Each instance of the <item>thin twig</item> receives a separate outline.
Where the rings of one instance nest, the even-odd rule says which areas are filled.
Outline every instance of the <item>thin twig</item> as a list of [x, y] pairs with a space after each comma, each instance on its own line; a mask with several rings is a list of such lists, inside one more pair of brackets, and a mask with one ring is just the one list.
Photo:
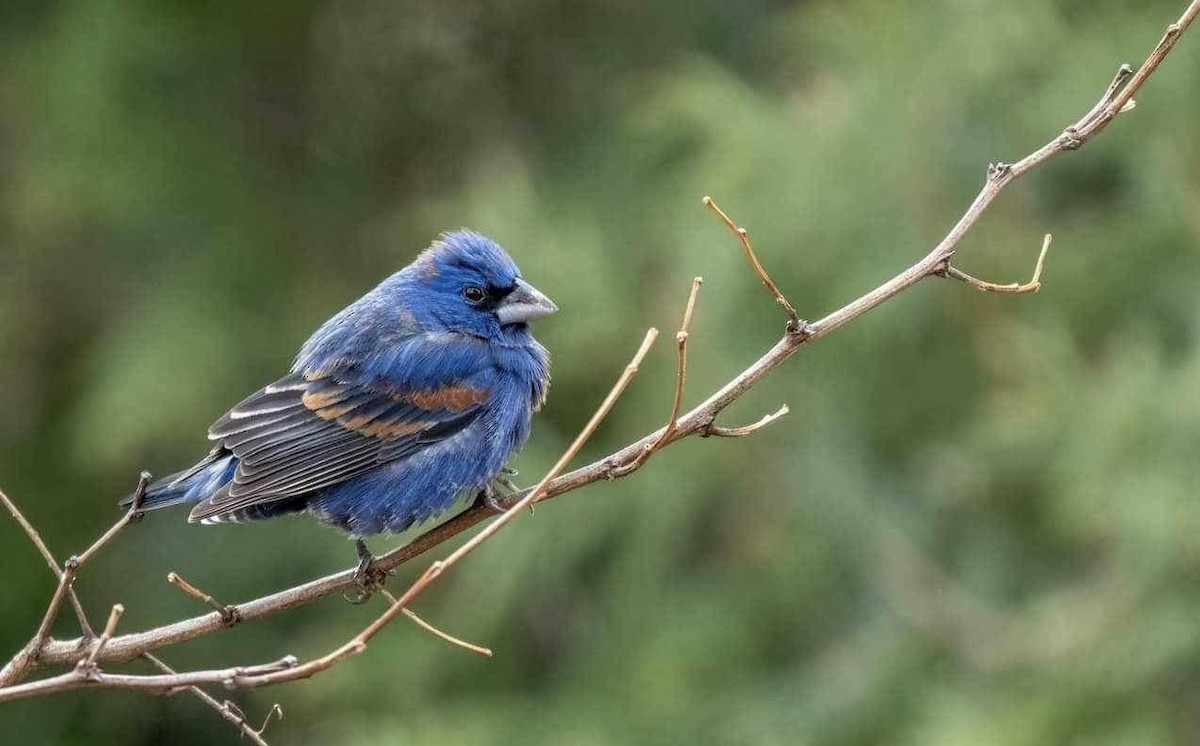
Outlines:
[[712, 210], [725, 224], [738, 240], [748, 261], [764, 285], [776, 301], [787, 313], [789, 318], [788, 327], [794, 334], [802, 331], [804, 325], [794, 307], [781, 291], [769, 275], [757, 256], [746, 230], [736, 224], [728, 214], [723, 211], [711, 197], [707, 196], [702, 199], [702, 204]]
[[1028, 283], [1017, 283], [999, 284], [979, 279], [953, 266], [948, 259], [937, 273], [943, 276], [964, 282], [983, 292], [995, 292], [1015, 294], [1036, 293], [1040, 289], [1045, 257], [1051, 245], [1052, 235], [1048, 232], [1044, 237], [1042, 247], [1036, 262], [1032, 277]]
[[102, 653], [104, 648], [111, 638], [120, 619], [124, 612], [124, 607], [120, 604], [114, 604], [111, 610], [103, 631], [85, 660], [81, 664], [86, 670], [94, 670], [97, 657]]
[[[249, 725], [243, 712], [229, 701], [219, 702], [199, 686], [192, 685], [185, 688], [213, 709], [223, 718], [231, 723], [256, 746], [270, 746], [262, 736], [273, 713], [282, 718], [282, 709], [278, 703], [273, 704], [260, 728], [256, 730]], [[144, 652], [141, 657], [148, 661], [164, 673], [170, 675], [179, 675], [173, 668], [149, 652]]]
[[[273, 703], [264, 717], [263, 721], [259, 727], [253, 731], [261, 742], [263, 735], [274, 716], [278, 720], [283, 720], [283, 707], [278, 703]], [[233, 705], [227, 699], [224, 704], [229, 705]]]
[[679, 414], [681, 410], [686, 383], [688, 354], [688, 344], [691, 322], [700, 288], [704, 278], [697, 276], [693, 280], [679, 329], [676, 335], [677, 345], [677, 369], [672, 407], [665, 427], [654, 441], [646, 445], [639, 457], [627, 464], [614, 470], [614, 476], [622, 476], [641, 467], [650, 456], [670, 443], [677, 430]]
[[[35, 527], [28, 521], [16, 505], [4, 492], [0, 489], [0, 500], [4, 505], [38, 551], [57, 580], [62, 580], [62, 569]], [[95, 638], [95, 632], [73, 588], [69, 592], [69, 597], [81, 628], [81, 632], [84, 638]]]
[[[410, 620], [429, 633], [445, 641], [474, 653], [487, 657], [493, 657], [493, 651], [489, 648], [468, 642], [449, 634], [433, 625], [405, 606], [402, 611]], [[394, 595], [385, 589], [381, 589], [381, 594], [388, 599], [390, 603], [395, 604], [397, 600]]]
[[141, 505], [144, 500], [147, 486], [152, 475], [147, 470], [140, 473], [139, 482], [133, 494], [129, 508], [107, 531], [98, 538], [82, 554], [68, 560], [68, 564], [74, 564], [76, 569], [86, 563], [132, 521], [140, 514]]
[[701, 431], [701, 437], [715, 436], [720, 437], [743, 437], [751, 434], [764, 427], [771, 424], [790, 412], [789, 408], [785, 403], [776, 412], [765, 415], [756, 422], [744, 426], [730, 427], [718, 426], [714, 424], [709, 425]]
[[209, 594], [202, 591], [184, 579], [177, 573], [173, 571], [167, 574], [167, 581], [191, 597], [215, 609], [222, 617], [227, 626], [234, 626], [241, 620], [237, 607], [222, 604]]
[[678, 417], [681, 410], [686, 381], [688, 356], [687, 351], [691, 322], [697, 299], [698, 294], [704, 278], [697, 276], [693, 280], [679, 330], [676, 335], [677, 345], [677, 373], [672, 407], [664, 434], [660, 439], [664, 443], [677, 426]]
[[1200, 13], [1200, 1], [1193, 0], [1178, 20], [1166, 28], [1162, 37], [1151, 53], [1138, 69], [1119, 90], [1113, 94], [1102, 112], [1094, 117], [1086, 131], [1080, 133], [1085, 140], [1098, 134], [1122, 111], [1126, 111], [1134, 96], [1174, 46], [1177, 41]]

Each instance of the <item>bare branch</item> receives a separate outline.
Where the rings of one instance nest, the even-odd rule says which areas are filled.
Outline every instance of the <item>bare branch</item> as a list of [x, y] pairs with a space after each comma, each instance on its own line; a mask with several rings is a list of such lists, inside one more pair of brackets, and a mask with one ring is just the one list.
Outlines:
[[639, 468], [650, 456], [670, 443], [677, 429], [678, 419], [682, 404], [686, 382], [688, 354], [687, 347], [692, 317], [703, 278], [698, 276], [693, 280], [677, 336], [677, 369], [672, 407], [665, 427], [654, 441], [646, 445], [639, 457], [628, 464], [614, 469], [614, 476], [622, 476]]
[[84, 669], [91, 670], [95, 670], [96, 658], [100, 655], [115, 631], [116, 626], [124, 612], [124, 607], [120, 604], [114, 604], [104, 628], [92, 650], [81, 664]]
[[678, 416], [681, 410], [686, 381], [687, 367], [687, 346], [692, 318], [700, 288], [704, 278], [697, 276], [693, 280], [679, 330], [676, 335], [677, 345], [677, 372], [673, 402], [664, 435], [660, 440], [665, 442], [677, 425]]
[[[264, 718], [262, 723], [259, 728], [253, 731], [259, 742], [262, 742], [262, 736], [274, 716], [278, 720], [283, 720], [283, 710], [281, 705], [277, 703], [273, 703]], [[224, 703], [227, 706], [233, 706], [227, 699]]]
[[[1161, 39], [1144, 62], [1123, 86], [1115, 80], [1114, 86], [1110, 87], [1109, 99], [1101, 112], [1096, 113], [1088, 123], [1086, 134], [1080, 133], [1084, 141], [1094, 136], [1104, 129], [1118, 114], [1132, 108], [1134, 96], [1171, 50], [1179, 38], [1200, 13], [1200, 2], [1193, 0], [1178, 20], [1167, 27]], [[1126, 71], [1122, 70], [1118, 72], [1118, 79], [1127, 76]]]
[[743, 437], [751, 434], [764, 427], [771, 424], [790, 412], [786, 404], [780, 407], [776, 412], [765, 415], [757, 421], [748, 425], [737, 427], [724, 427], [710, 424], [701, 431], [701, 437], [715, 436], [720, 437]]
[[[0, 489], [0, 500], [5, 506], [10, 514], [22, 529], [43, 558], [56, 579], [61, 581], [62, 575], [62, 569], [35, 527], [28, 521], [15, 504], [4, 492]], [[80, 626], [82, 634], [85, 638], [95, 637], [95, 633], [73, 588], [69, 592], [69, 596]], [[0, 685], [4, 679], [0, 677]]]
[[[489, 648], [470, 643], [447, 633], [428, 622], [411, 610], [405, 607], [401, 610], [410, 620], [429, 633], [445, 641], [474, 653], [487, 657], [493, 657], [493, 651]], [[393, 604], [397, 601], [394, 595], [385, 589], [381, 589], [381, 594]]]
[[[1200, 0], [1193, 0], [1177, 23], [1173, 24], [1135, 73], [1122, 69], [1089, 112], [1044, 145], [1013, 164], [991, 163], [980, 191], [945, 237], [918, 261], [884, 283], [812, 323], [804, 324], [761, 266], [744, 232], [709, 200], [705, 201], [736, 234], [752, 267], [789, 316], [788, 331], [765, 353], [696, 406], [680, 415], [675, 407], [667, 425], [590, 464], [560, 475], [636, 371], [656, 332], [652, 330], [605, 402], [552, 470], [532, 489], [508, 497], [505, 503], [512, 507], [454, 553], [432, 564], [379, 618], [344, 645], [322, 657], [299, 666], [292, 657], [266, 665], [151, 676], [99, 673], [89, 679], [79, 670], [23, 684], [14, 684], [41, 663], [77, 664], [93, 651], [86, 638], [58, 641], [39, 636], [0, 671], [0, 702], [52, 692], [87, 687], [128, 688], [162, 693], [198, 684], [217, 683], [233, 687], [252, 687], [307, 677], [365, 649], [367, 642], [433, 581], [517, 516], [519, 508], [563, 494], [600, 480], [617, 478], [635, 472], [647, 450], [694, 435], [741, 436], [775, 421], [786, 409], [741, 428], [722, 428], [713, 424], [720, 413], [808, 343], [825, 336], [945, 268], [961, 240], [1008, 185], [1056, 155], [1082, 147], [1131, 106], [1134, 97], [1200, 10]], [[218, 611], [152, 629], [111, 637], [105, 645], [95, 650], [94, 662], [130, 660], [160, 648], [203, 636], [226, 626], [226, 620]], [[236, 605], [243, 621], [275, 614], [342, 590], [354, 583], [354, 570], [346, 570]], [[377, 558], [375, 568], [390, 570], [493, 516], [489, 508], [477, 504], [414, 539], [411, 543]], [[81, 556], [82, 561], [91, 557], [132, 517], [132, 511]], [[79, 562], [67, 564], [61, 573], [57, 605], [67, 593]], [[677, 374], [677, 391], [682, 402], [682, 375]], [[48, 614], [42, 631], [47, 631], [54, 615]], [[1030, 284], [1040, 281], [1039, 270]]]
[[704, 196], [702, 204], [712, 210], [725, 224], [738, 240], [748, 261], [764, 285], [776, 301], [787, 313], [789, 318], [788, 327], [793, 333], [800, 332], [804, 325], [794, 307], [783, 294], [771, 278], [757, 256], [754, 250], [746, 230], [735, 223], [730, 216], [721, 209], [710, 196]]
[[215, 609], [221, 616], [225, 626], [235, 626], [240, 620], [240, 615], [236, 606], [230, 606], [219, 603], [214, 597], [200, 590], [184, 579], [177, 573], [173, 571], [168, 573], [167, 578], [168, 582], [178, 588], [191, 597]]
[[278, 660], [264, 664], [158, 675], [118, 674], [95, 670], [89, 673], [79, 669], [26, 683], [0, 688], [0, 703], [49, 694], [85, 688], [128, 689], [160, 694], [165, 694], [195, 685], [215, 684], [233, 688], [240, 686], [242, 681], [286, 670], [298, 666], [295, 656], [286, 656]]
[[51, 570], [57, 577], [62, 573], [56, 560], [39, 533], [25, 517], [16, 505], [4, 492], [0, 489], [0, 500], [5, 506], [11, 515], [37, 549]]
[[1041, 250], [1037, 259], [1031, 280], [1026, 283], [1019, 283], [997, 284], [979, 279], [953, 266], [948, 258], [941, 268], [934, 272], [939, 275], [964, 282], [983, 292], [997, 292], [1014, 294], [1037, 293], [1041, 286], [1040, 280], [1043, 270], [1045, 257], [1051, 245], [1052, 235], [1047, 233], [1044, 238]]
[[88, 561], [107, 544], [123, 529], [131, 522], [140, 516], [140, 510], [151, 475], [147, 470], [140, 473], [139, 482], [133, 494], [130, 506], [120, 519], [115, 523], [79, 556], [68, 559], [66, 564], [73, 565], [77, 569]]

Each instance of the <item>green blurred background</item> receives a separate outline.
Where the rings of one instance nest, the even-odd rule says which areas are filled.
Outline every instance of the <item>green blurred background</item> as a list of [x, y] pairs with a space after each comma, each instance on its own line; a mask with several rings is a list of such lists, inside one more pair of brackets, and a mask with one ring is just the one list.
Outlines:
[[[699, 198], [710, 193], [752, 232], [763, 259], [806, 317], [825, 314], [907, 266], [942, 236], [980, 187], [988, 160], [1013, 160], [1041, 144], [1092, 105], [1120, 61], [1140, 62], [1184, 1], [947, 0], [916, 5], [861, 1], [307, 2], [6, 2], [0, 37], [0, 479], [61, 556], [81, 549], [115, 517], [114, 502], [146, 467], [161, 474], [190, 464], [205, 451], [204, 428], [239, 397], [279, 375], [310, 330], [450, 228], [466, 225], [498, 238], [563, 310], [536, 330], [554, 356], [554, 388], [518, 466], [531, 483], [578, 430], [649, 325], [673, 329], [693, 274], [706, 277], [692, 337], [691, 403], [734, 375], [778, 338], [784, 321]], [[793, 414], [750, 439], [684, 441], [627, 480], [593, 485], [522, 518], [419, 601], [416, 610], [453, 633], [495, 648], [495, 660], [477, 658], [398, 621], [362, 655], [311, 681], [231, 696], [256, 720], [278, 701], [287, 715], [267, 731], [272, 743], [413, 744], [1156, 744], [1200, 741], [1200, 296], [1200, 31], [1192, 32], [1141, 94], [1138, 107], [1081, 152], [1059, 158], [1011, 188], [960, 247], [961, 267], [1000, 282], [1027, 278], [1044, 231], [1056, 235], [1040, 295], [1009, 298], [931, 280], [800, 353], [723, 416], [738, 425], [788, 403]], [[115, 600], [126, 605], [125, 632], [202, 612], [163, 580], [172, 569], [226, 601], [242, 600], [350, 565], [351, 545], [308, 519], [198, 529], [179, 511], [151, 515], [96, 558], [76, 585], [97, 624]], [[0, 706], [0, 741], [16, 744], [236, 744], [236, 732], [192, 697], [84, 691]], [[177, 667], [214, 667], [327, 652], [382, 610], [329, 600], [162, 652]], [[33, 633], [52, 588], [50, 576], [14, 524], [0, 519], [0, 645], [6, 657]], [[664, 342], [583, 456], [594, 458], [660, 425], [670, 403], [674, 345]], [[68, 612], [56, 632], [77, 634]]]

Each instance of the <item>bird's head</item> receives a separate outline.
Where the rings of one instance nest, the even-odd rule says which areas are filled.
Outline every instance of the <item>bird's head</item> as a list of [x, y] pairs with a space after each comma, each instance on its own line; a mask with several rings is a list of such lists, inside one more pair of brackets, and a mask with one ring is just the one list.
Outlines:
[[507, 253], [491, 239], [468, 229], [444, 233], [404, 271], [407, 282], [420, 289], [421, 300], [413, 310], [421, 321], [434, 320], [449, 330], [493, 339], [504, 330], [523, 329], [528, 322], [555, 312], [558, 308], [548, 297], [521, 278], [519, 268]]

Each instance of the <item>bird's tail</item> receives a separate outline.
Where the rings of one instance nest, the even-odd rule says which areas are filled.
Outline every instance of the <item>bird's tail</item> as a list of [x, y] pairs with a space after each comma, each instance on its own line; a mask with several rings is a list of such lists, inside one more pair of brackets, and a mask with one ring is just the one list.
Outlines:
[[[179, 504], [197, 502], [210, 495], [232, 479], [237, 463], [233, 455], [212, 457], [191, 468], [157, 480], [147, 486], [145, 495], [140, 506], [141, 510], [154, 510]], [[122, 509], [128, 509], [132, 504], [134, 495], [123, 497], [119, 504]]]

